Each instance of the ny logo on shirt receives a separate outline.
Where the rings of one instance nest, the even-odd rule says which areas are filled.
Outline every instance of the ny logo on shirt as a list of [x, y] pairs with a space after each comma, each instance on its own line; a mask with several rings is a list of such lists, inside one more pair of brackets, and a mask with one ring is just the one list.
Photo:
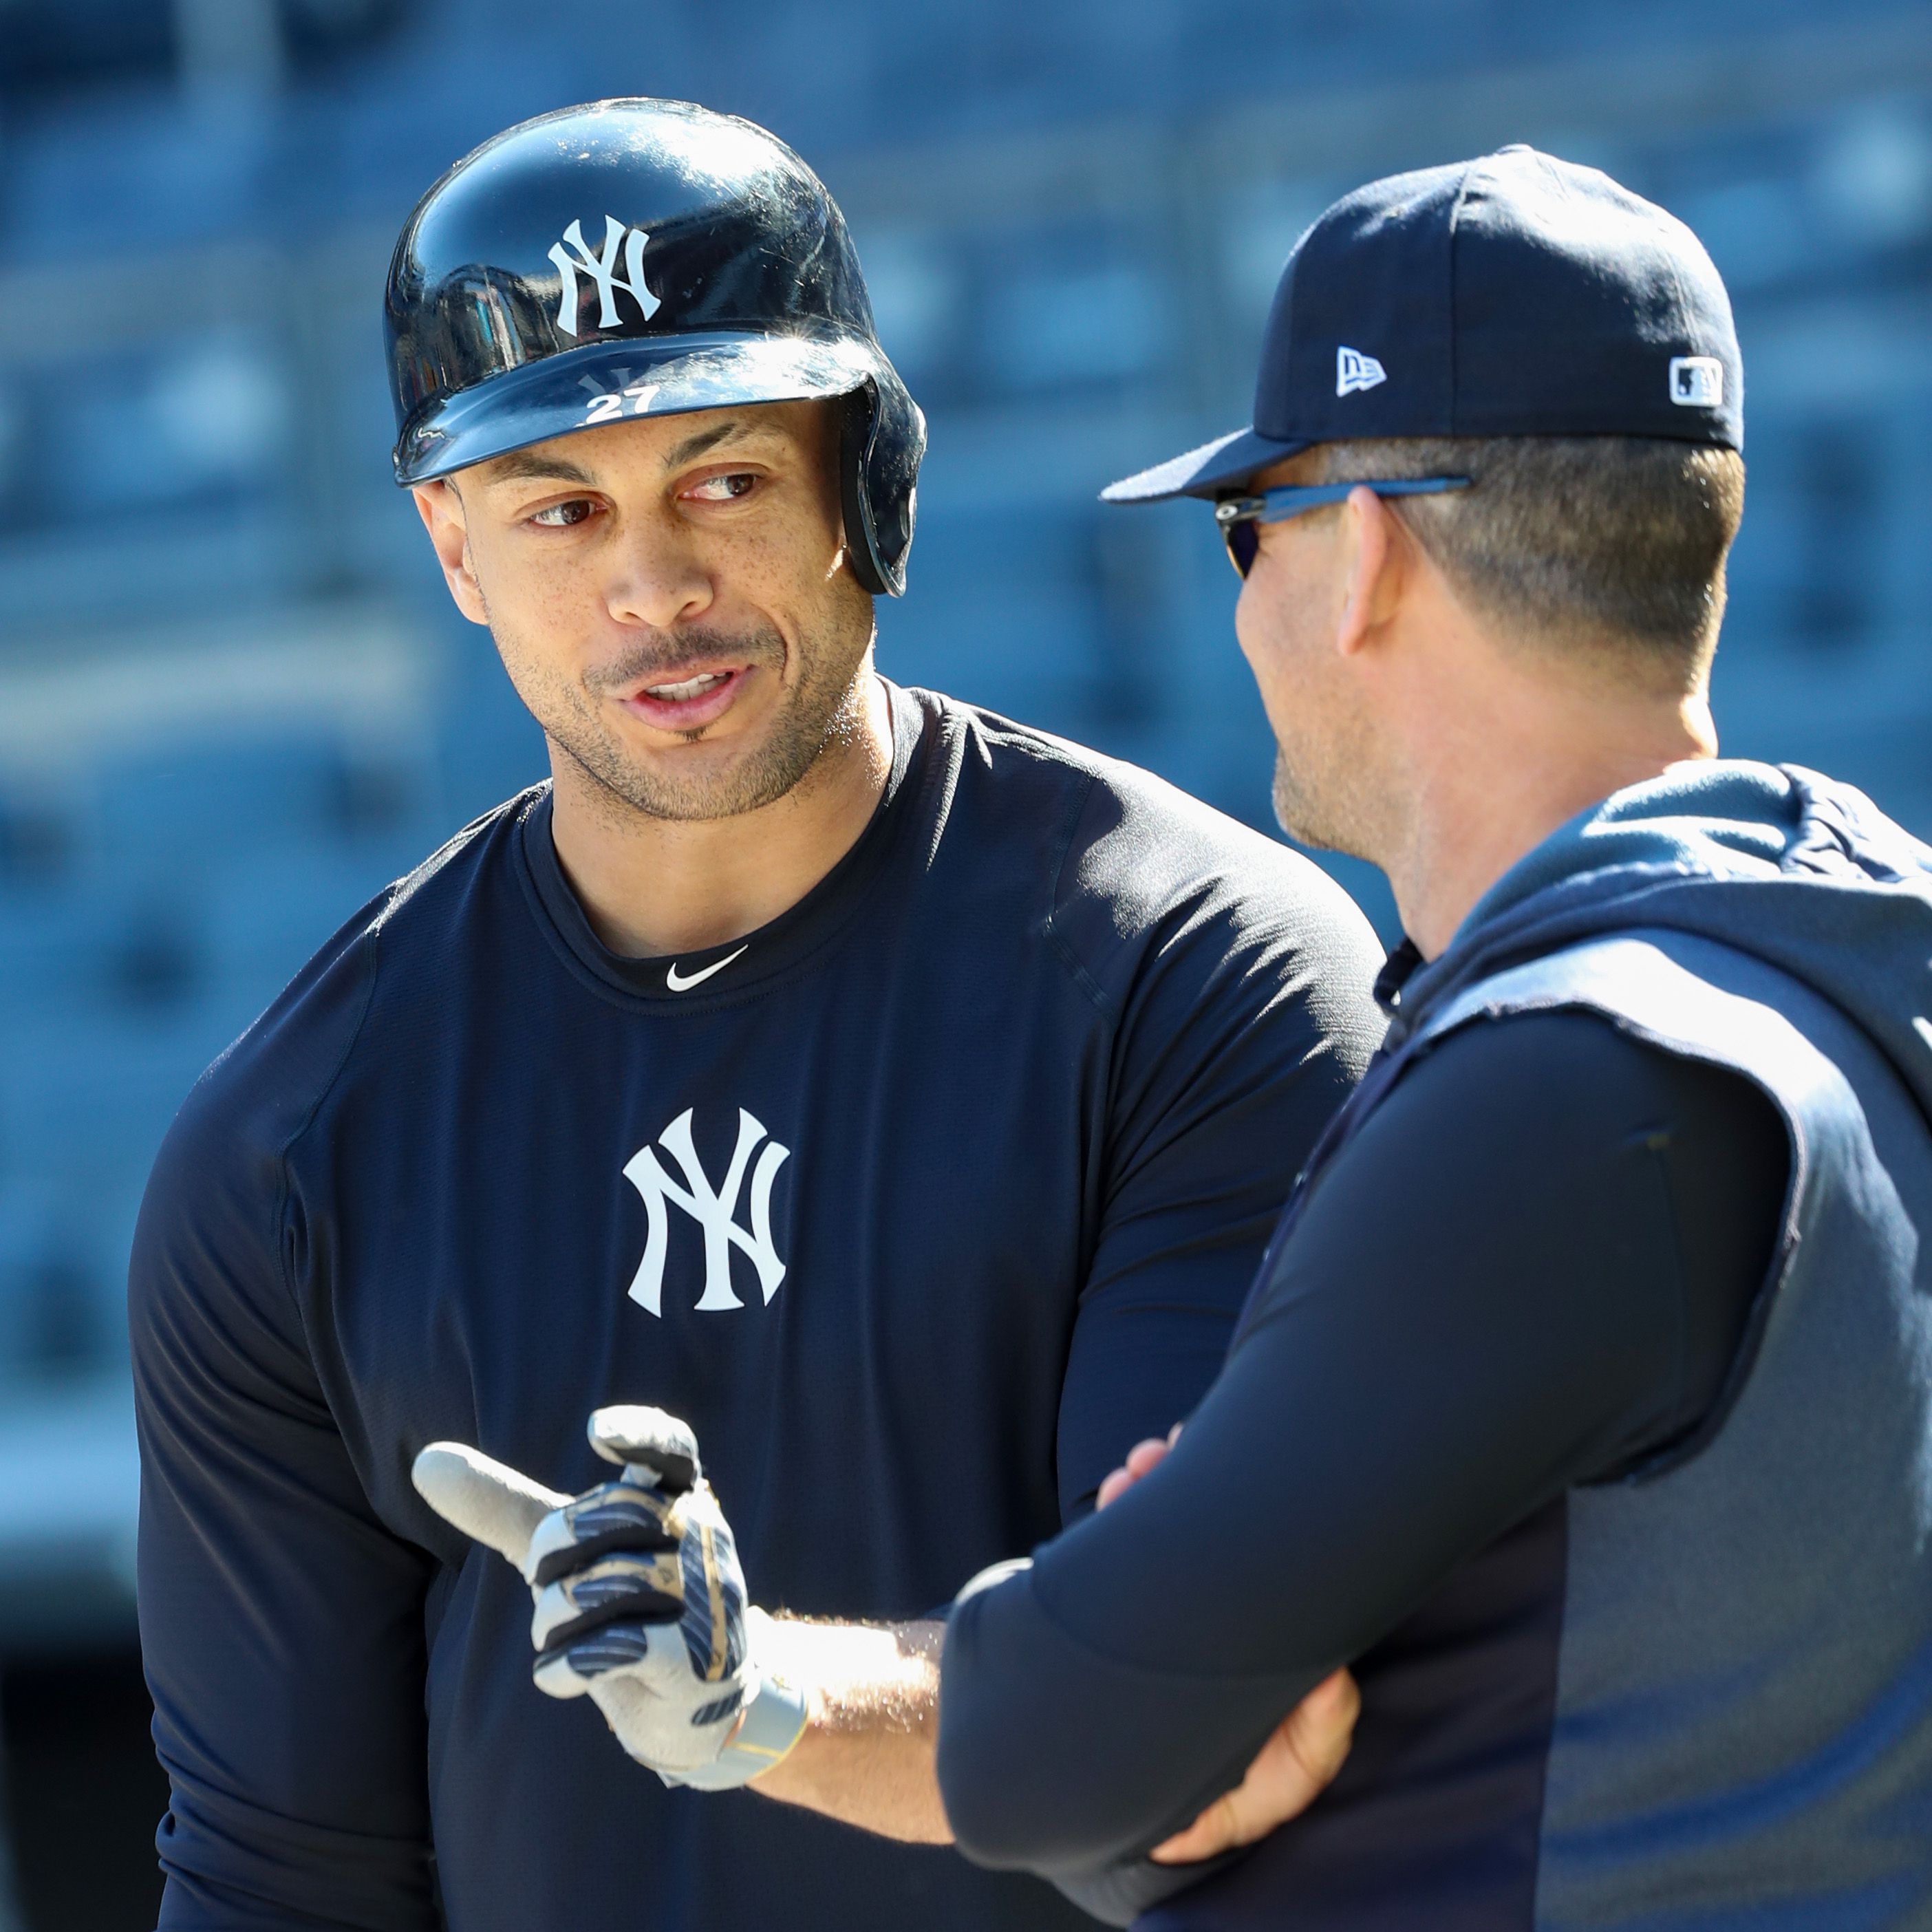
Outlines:
[[[688, 1108], [661, 1132], [656, 1148], [647, 1142], [622, 1170], [645, 1201], [648, 1224], [645, 1251], [628, 1292], [629, 1297], [654, 1316], [661, 1316], [662, 1280], [669, 1243], [668, 1202], [681, 1208], [696, 1220], [702, 1230], [706, 1273], [704, 1291], [695, 1305], [698, 1312], [736, 1309], [744, 1305], [730, 1285], [730, 1252], [734, 1244], [748, 1257], [756, 1272], [765, 1304], [770, 1304], [787, 1271], [773, 1245], [770, 1222], [770, 1198], [773, 1180], [790, 1150], [768, 1138], [763, 1124], [741, 1108], [737, 1143], [721, 1186], [713, 1189], [694, 1147], [692, 1135], [692, 1110]], [[750, 1231], [738, 1226], [736, 1215], [747, 1171], [754, 1151], [758, 1156], [751, 1176]], [[660, 1147], [682, 1171], [683, 1186], [670, 1178], [657, 1156]]]

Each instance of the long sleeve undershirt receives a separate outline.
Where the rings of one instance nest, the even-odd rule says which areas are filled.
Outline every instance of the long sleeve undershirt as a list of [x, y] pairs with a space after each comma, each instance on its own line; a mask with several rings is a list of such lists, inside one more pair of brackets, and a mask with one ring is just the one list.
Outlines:
[[[1235, 1783], [1275, 1724], [1323, 1676], [1388, 1634], [1463, 1562], [1571, 1486], [1621, 1474], [1690, 1435], [1720, 1397], [1775, 1246], [1790, 1162], [1785, 1128], [1767, 1098], [1740, 1077], [1641, 1045], [1597, 1016], [1568, 1011], [1471, 1025], [1418, 1060], [1322, 1175], [1277, 1253], [1224, 1371], [1166, 1462], [1112, 1507], [1042, 1548], [1030, 1570], [967, 1600], [952, 1615], [945, 1655], [939, 1768], [950, 1821], [969, 1857], [1056, 1875], [1072, 1893], [1130, 1905], [1132, 1861]], [[1145, 1866], [1150, 1896], [1174, 1888]]]

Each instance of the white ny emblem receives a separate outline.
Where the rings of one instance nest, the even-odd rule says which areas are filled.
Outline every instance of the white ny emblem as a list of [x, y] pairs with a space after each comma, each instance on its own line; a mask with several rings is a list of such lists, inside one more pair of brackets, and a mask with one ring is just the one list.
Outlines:
[[730, 1250], [734, 1244], [748, 1256], [757, 1273], [764, 1300], [769, 1305], [788, 1270], [773, 1246], [770, 1223], [770, 1198], [773, 1180], [790, 1150], [772, 1140], [764, 1147], [752, 1175], [749, 1233], [736, 1224], [736, 1214], [748, 1165], [767, 1132], [752, 1115], [740, 1108], [738, 1141], [722, 1187], [712, 1189], [691, 1138], [693, 1111], [688, 1108], [662, 1131], [658, 1142], [682, 1170], [686, 1185], [680, 1186], [668, 1175], [650, 1143], [638, 1151], [622, 1171], [645, 1201], [648, 1224], [645, 1252], [627, 1292], [648, 1312], [660, 1317], [663, 1274], [668, 1243], [668, 1201], [698, 1220], [704, 1233], [706, 1281], [698, 1312], [735, 1309], [742, 1306], [730, 1281]]
[[[627, 227], [607, 214], [605, 236], [601, 254], [593, 254], [584, 239], [580, 222], [574, 219], [566, 231], [562, 242], [553, 245], [548, 254], [561, 275], [561, 295], [556, 323], [563, 332], [574, 336], [578, 333], [578, 274], [590, 277], [600, 297], [599, 328], [614, 329], [620, 320], [615, 302], [615, 290], [623, 287], [633, 296], [648, 322], [661, 304], [644, 281], [644, 252], [650, 237], [642, 229]], [[620, 246], [626, 272], [622, 278], [616, 274]], [[566, 253], [566, 244], [575, 251], [575, 260]]]

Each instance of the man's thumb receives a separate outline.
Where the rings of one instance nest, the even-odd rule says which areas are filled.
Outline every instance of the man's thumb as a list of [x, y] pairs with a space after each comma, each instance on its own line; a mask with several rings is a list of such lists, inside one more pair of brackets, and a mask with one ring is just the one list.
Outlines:
[[495, 1550], [520, 1570], [524, 1568], [534, 1531], [544, 1517], [571, 1500], [466, 1445], [446, 1441], [430, 1444], [417, 1456], [411, 1472], [416, 1490], [437, 1514], [464, 1533]]

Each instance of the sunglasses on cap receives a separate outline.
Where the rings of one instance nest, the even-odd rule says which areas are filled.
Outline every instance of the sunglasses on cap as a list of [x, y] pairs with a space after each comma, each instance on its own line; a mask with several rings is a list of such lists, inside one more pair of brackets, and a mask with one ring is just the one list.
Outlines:
[[1277, 487], [1258, 494], [1224, 499], [1216, 504], [1214, 514], [1234, 567], [1244, 579], [1249, 574], [1258, 551], [1258, 530], [1263, 524], [1283, 521], [1307, 511], [1344, 501], [1353, 490], [1364, 487], [1384, 497], [1438, 494], [1468, 487], [1468, 477], [1439, 477], [1407, 480], [1360, 480], [1312, 485]]

